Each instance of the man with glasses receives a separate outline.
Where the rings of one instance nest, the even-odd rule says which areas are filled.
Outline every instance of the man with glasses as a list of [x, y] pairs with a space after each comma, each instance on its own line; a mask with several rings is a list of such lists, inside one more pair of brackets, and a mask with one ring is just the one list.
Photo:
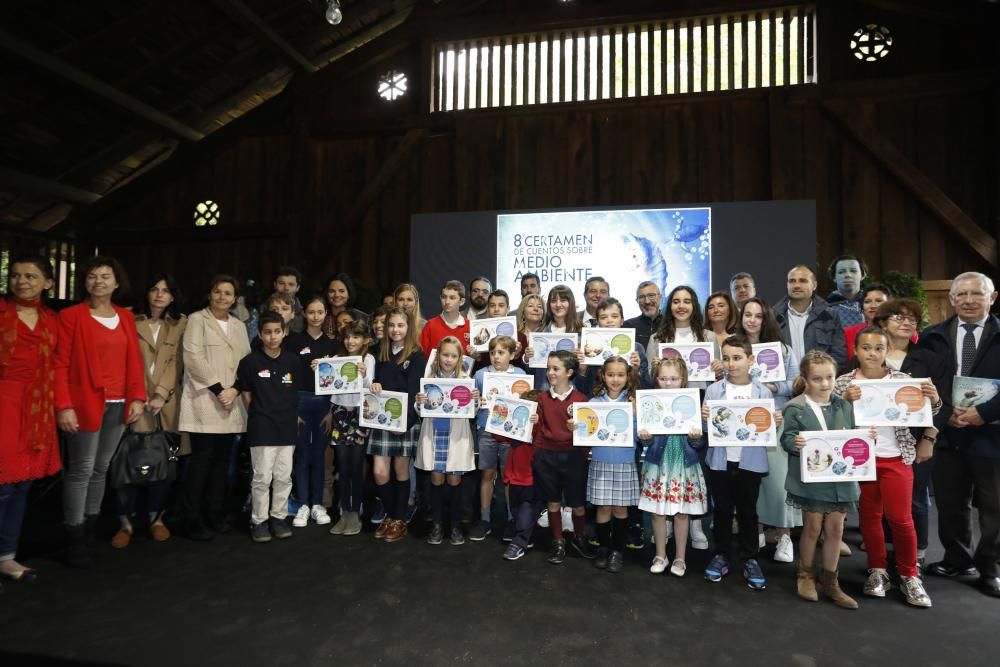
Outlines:
[[636, 342], [645, 350], [650, 337], [658, 328], [662, 314], [661, 307], [662, 296], [659, 288], [654, 282], [646, 280], [640, 283], [636, 291], [636, 301], [642, 313], [625, 321], [622, 327], [635, 329]]
[[484, 276], [477, 276], [470, 281], [469, 286], [469, 307], [465, 315], [466, 319], [471, 321], [479, 318], [486, 317], [487, 304], [489, 295], [492, 293], [492, 285], [490, 280]]
[[[939, 538], [945, 550], [944, 560], [927, 566], [928, 573], [947, 577], [979, 575], [980, 589], [987, 595], [1000, 598], [1000, 440], [1000, 393], [969, 407], [956, 406], [950, 386], [938, 389], [944, 402], [942, 413], [948, 415], [948, 425], [940, 434], [935, 449], [933, 479], [938, 510]], [[930, 327], [920, 334], [918, 346], [935, 352], [945, 359], [949, 377], [958, 376], [1000, 381], [1000, 320], [989, 312], [997, 297], [992, 279], [983, 274], [969, 271], [956, 277], [950, 287], [949, 300], [956, 314], [943, 322]], [[972, 506], [978, 509], [981, 538], [973, 550]], [[979, 402], [974, 397], [962, 403]]]

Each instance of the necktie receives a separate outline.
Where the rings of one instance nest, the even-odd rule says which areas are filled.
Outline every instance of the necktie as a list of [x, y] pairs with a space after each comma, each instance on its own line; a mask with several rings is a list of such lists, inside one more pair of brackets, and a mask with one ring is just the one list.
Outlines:
[[968, 376], [971, 371], [976, 354], [976, 342], [974, 332], [977, 327], [976, 324], [966, 323], [961, 325], [966, 331], [963, 340], [961, 362], [961, 376]]

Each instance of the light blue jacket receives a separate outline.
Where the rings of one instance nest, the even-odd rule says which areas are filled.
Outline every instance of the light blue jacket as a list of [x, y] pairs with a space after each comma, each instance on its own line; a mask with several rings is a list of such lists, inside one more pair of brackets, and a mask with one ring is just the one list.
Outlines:
[[[765, 474], [769, 472], [766, 447], [751, 446], [753, 447], [743, 447], [739, 464], [739, 469]], [[706, 460], [710, 470], [723, 471], [727, 469], [727, 463], [726, 448], [708, 446]], [[712, 384], [706, 391], [705, 400], [724, 400], [726, 396], [727, 379], [722, 379]], [[775, 397], [769, 389], [754, 381], [752, 385], [751, 399], [770, 399]], [[708, 434], [707, 423], [703, 423], [703, 431]]]

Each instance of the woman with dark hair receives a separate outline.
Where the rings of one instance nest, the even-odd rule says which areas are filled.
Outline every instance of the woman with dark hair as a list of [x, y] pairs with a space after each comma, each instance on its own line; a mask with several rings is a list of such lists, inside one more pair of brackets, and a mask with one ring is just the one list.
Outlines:
[[863, 289], [860, 294], [861, 312], [864, 318], [861, 323], [846, 327], [844, 331], [847, 348], [847, 356], [848, 362], [854, 358], [854, 345], [857, 334], [863, 329], [871, 325], [877, 311], [881, 305], [894, 296], [888, 287], [880, 283], [872, 283]]
[[736, 332], [739, 321], [739, 310], [729, 293], [724, 291], [719, 291], [711, 294], [706, 301], [704, 316], [705, 321], [715, 336], [717, 340], [722, 340]]
[[57, 315], [41, 303], [42, 294], [53, 286], [53, 274], [50, 262], [40, 256], [17, 256], [10, 264], [7, 295], [0, 299], [0, 423], [3, 427], [0, 431], [0, 578], [28, 581], [35, 578], [35, 571], [18, 563], [15, 558], [31, 482], [56, 473], [61, 468], [55, 418], [55, 369], [54, 355], [59, 332]]
[[[163, 430], [176, 433], [178, 429], [179, 382], [181, 369], [180, 346], [187, 319], [181, 312], [182, 295], [176, 281], [170, 274], [162, 273], [153, 277], [136, 307], [136, 327], [144, 368], [147, 400], [143, 414], [132, 427], [134, 431], [144, 433], [155, 431], [160, 426]], [[165, 480], [147, 486], [147, 500], [146, 505], [150, 537], [159, 542], [169, 540], [170, 534], [162, 519], [162, 507], [171, 482]], [[126, 486], [118, 490], [120, 528], [111, 541], [112, 547], [121, 548], [128, 546], [134, 531], [133, 518], [138, 487]]]
[[64, 310], [59, 314], [60, 330], [55, 365], [57, 421], [60, 429], [68, 434], [63, 489], [64, 514], [67, 532], [67, 562], [74, 567], [89, 567], [91, 560], [87, 542], [92, 538], [104, 494], [108, 467], [126, 426], [141, 418], [146, 402], [146, 390], [142, 360], [133, 312], [112, 303], [114, 294], [127, 292], [127, 280], [121, 265], [112, 257], [94, 256], [87, 260], [81, 271], [88, 296], [80, 303]]
[[337, 337], [337, 317], [341, 312], [348, 311], [353, 317], [355, 321], [367, 321], [368, 314], [353, 307], [356, 296], [356, 289], [354, 281], [348, 274], [342, 272], [329, 277], [326, 282], [327, 308], [327, 317], [324, 323], [323, 330], [329, 337]]
[[[675, 343], [712, 342], [715, 346], [713, 369], [721, 369], [720, 355], [716, 338], [713, 332], [705, 329], [702, 309], [696, 292], [690, 286], [680, 285], [671, 290], [666, 300], [666, 305], [657, 330], [650, 338], [647, 347], [647, 358], [652, 366], [652, 360], [660, 359], [659, 343]], [[707, 549], [709, 545], [707, 536], [704, 532], [701, 517], [691, 517], [689, 521], [689, 536], [693, 549]], [[688, 386], [692, 388], [705, 389], [709, 382], [690, 382]]]
[[[890, 300], [880, 305], [872, 321], [873, 325], [883, 330], [888, 336], [889, 347], [886, 359], [886, 366], [893, 370], [902, 372], [916, 378], [929, 378], [935, 387], [947, 388], [951, 379], [948, 374], [946, 360], [928, 349], [914, 345], [923, 314], [920, 302], [915, 299], [900, 298]], [[933, 466], [934, 434], [929, 439], [923, 429], [913, 429], [912, 433], [917, 441], [917, 455], [912, 465], [913, 479], [912, 516], [917, 538], [917, 565], [922, 569], [926, 561], [926, 552], [929, 541], [929, 524], [928, 517], [930, 502], [929, 488]], [[934, 416], [934, 426], [940, 431], [947, 423], [947, 417], [940, 412]]]
[[[789, 463], [788, 454], [781, 448], [767, 448], [769, 474], [761, 480], [760, 491], [757, 504], [759, 545], [762, 549], [765, 543], [764, 526], [774, 527], [777, 543], [773, 559], [779, 562], [794, 562], [794, 548], [791, 538], [791, 529], [802, 526], [801, 511], [786, 504], [785, 480]], [[744, 303], [736, 334], [745, 335], [751, 344], [768, 343], [780, 343], [786, 381], [763, 383], [774, 395], [775, 409], [780, 411], [792, 396], [792, 383], [800, 372], [798, 361], [791, 347], [784, 342], [780, 327], [769, 304], [758, 297], [752, 297]]]
[[[184, 369], [179, 410], [179, 429], [190, 434], [191, 450], [186, 477], [181, 492], [181, 510], [182, 530], [191, 539], [202, 541], [213, 539], [203, 520], [218, 533], [229, 530], [224, 511], [226, 476], [230, 449], [236, 435], [246, 430], [246, 411], [235, 385], [237, 368], [241, 359], [251, 352], [245, 324], [230, 313], [239, 289], [238, 281], [231, 276], [218, 275], [210, 282], [209, 306], [189, 316], [182, 344]], [[202, 513], [203, 497], [207, 502], [207, 518]]]

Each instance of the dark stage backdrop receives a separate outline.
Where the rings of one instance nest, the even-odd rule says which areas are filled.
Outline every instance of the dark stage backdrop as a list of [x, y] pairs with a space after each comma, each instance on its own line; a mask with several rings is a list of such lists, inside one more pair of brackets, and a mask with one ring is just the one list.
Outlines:
[[[692, 203], [661, 205], [667, 209], [710, 207], [711, 211], [711, 290], [728, 290], [729, 277], [740, 270], [755, 275], [759, 295], [774, 304], [784, 296], [787, 271], [795, 264], [816, 265], [816, 206], [814, 200], [783, 200], [774, 201], [722, 203]], [[411, 216], [410, 278], [420, 291], [423, 315], [429, 318], [439, 313], [438, 292], [445, 280], [456, 279], [466, 282], [475, 275], [485, 275], [495, 282], [497, 259], [497, 214], [529, 213], [538, 211], [519, 210], [420, 214]], [[611, 295], [624, 301], [633, 299], [636, 285], [648, 277], [636, 274], [630, 285], [611, 285]], [[544, 211], [594, 211], [650, 209], [656, 206], [600, 208], [544, 209]], [[511, 304], [514, 308], [520, 300], [519, 293], [511, 293]], [[543, 294], [553, 285], [542, 283]], [[594, 263], [597, 272], [602, 266], [597, 258]], [[703, 303], [707, 294], [698, 294]], [[668, 290], [674, 285], [668, 281]]]

